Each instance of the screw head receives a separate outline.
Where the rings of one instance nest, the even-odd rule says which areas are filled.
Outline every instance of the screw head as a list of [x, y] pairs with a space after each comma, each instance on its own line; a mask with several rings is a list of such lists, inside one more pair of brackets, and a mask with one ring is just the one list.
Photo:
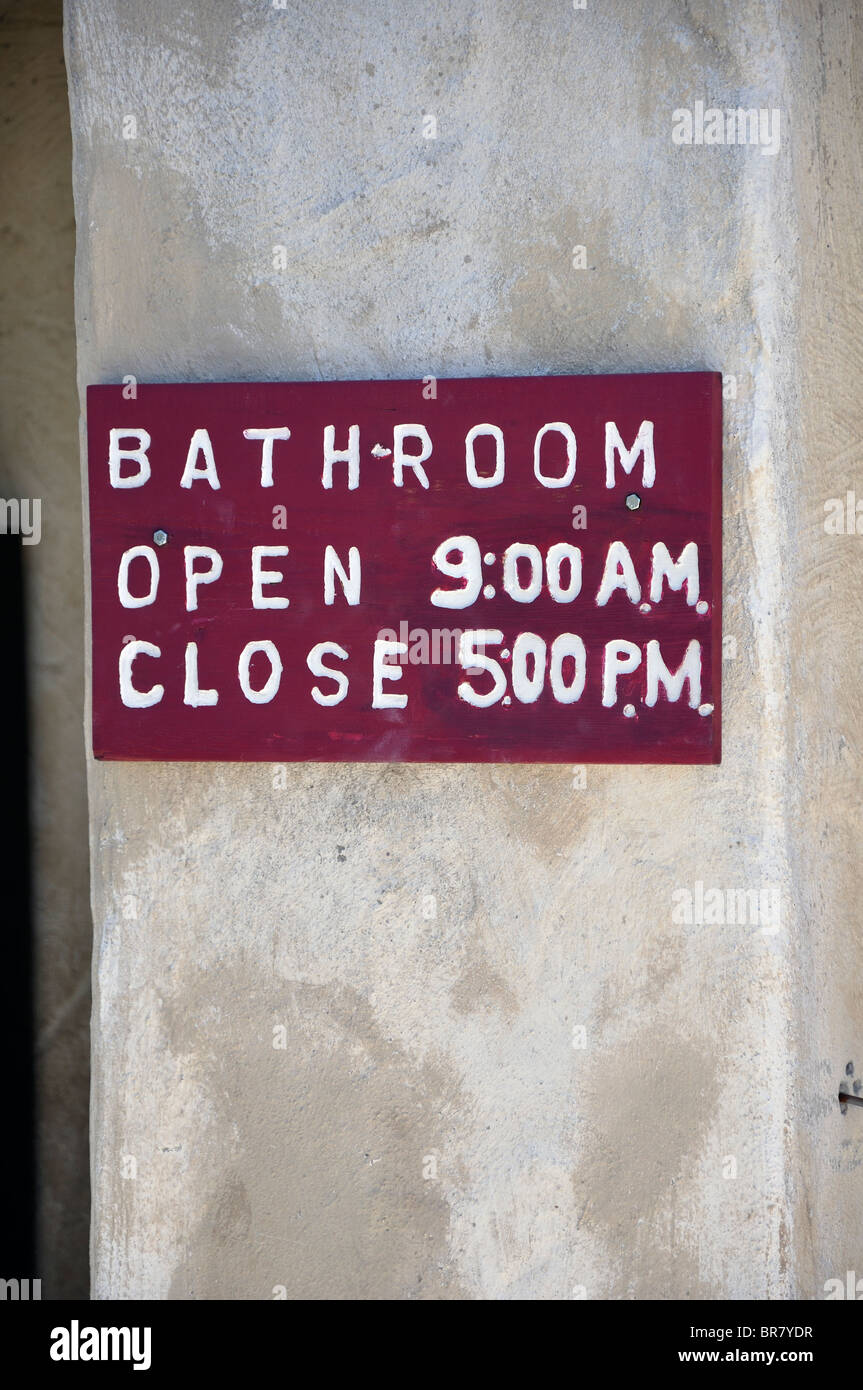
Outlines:
[[625, 505], [628, 510], [633, 511], [638, 510], [641, 505], [641, 497], [636, 493], [629, 493], [625, 499]]
[[163, 546], [167, 543], [168, 537], [167, 533], [162, 529], [157, 529], [153, 534], [153, 540], [156, 545]]

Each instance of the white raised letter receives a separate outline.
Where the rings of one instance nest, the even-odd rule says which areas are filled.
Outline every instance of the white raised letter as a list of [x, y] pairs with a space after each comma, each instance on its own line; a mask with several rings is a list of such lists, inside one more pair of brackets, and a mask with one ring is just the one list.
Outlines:
[[[503, 586], [507, 596], [520, 603], [528, 603], [534, 601], [541, 592], [543, 570], [541, 553], [535, 545], [523, 543], [513, 543], [506, 548], [503, 559]], [[527, 587], [521, 588], [518, 570], [518, 559], [526, 559], [530, 566], [530, 578]]]
[[[282, 662], [278, 651], [273, 642], [269, 640], [249, 642], [244, 648], [238, 661], [238, 672], [241, 688], [246, 699], [255, 704], [263, 704], [271, 702], [279, 688], [282, 672]], [[252, 688], [250, 681], [250, 670], [251, 658], [257, 651], [265, 654], [271, 665], [271, 672], [264, 686], [257, 691]]]
[[[569, 633], [562, 633], [554, 639], [551, 650], [550, 673], [550, 683], [555, 700], [564, 704], [573, 703], [579, 699], [584, 691], [586, 676], [586, 647], [580, 636]], [[563, 662], [568, 656], [574, 659], [574, 676], [571, 684], [567, 686], [563, 678]]]
[[[141, 487], [149, 480], [151, 471], [147, 451], [151, 442], [150, 434], [145, 429], [111, 428], [109, 436], [109, 477], [111, 487], [119, 489]], [[138, 473], [123, 477], [120, 473], [121, 461], [125, 459], [134, 459], [139, 466]], [[137, 439], [137, 448], [129, 450], [120, 447], [120, 440], [133, 437]]]
[[[542, 485], [548, 488], [562, 488], [568, 486], [575, 476], [577, 450], [575, 434], [566, 422], [553, 422], [543, 425], [535, 437], [534, 452], [534, 469], [535, 475]], [[559, 432], [565, 438], [567, 453], [567, 465], [565, 473], [560, 478], [549, 478], [541, 472], [541, 442], [548, 431]]]
[[347, 574], [333, 545], [327, 545], [324, 558], [324, 601], [326, 605], [333, 605], [335, 597], [335, 580], [337, 575], [349, 606], [356, 606], [360, 603], [361, 583], [361, 565], [359, 549], [354, 546], [350, 547], [348, 554], [349, 569]]
[[462, 632], [459, 639], [458, 660], [466, 673], [475, 674], [485, 672], [491, 673], [493, 681], [492, 688], [484, 693], [476, 691], [469, 681], [463, 681], [457, 688], [458, 697], [475, 708], [488, 708], [503, 698], [507, 684], [505, 672], [497, 660], [487, 655], [484, 649], [488, 645], [499, 646], [503, 641], [503, 632], [498, 629], [476, 629]]
[[273, 445], [275, 440], [289, 440], [292, 432], [286, 427], [278, 428], [257, 428], [243, 429], [244, 438], [262, 441], [261, 487], [273, 487]]
[[615, 591], [623, 588], [632, 603], [639, 603], [641, 596], [641, 590], [628, 549], [622, 541], [612, 541], [608, 549], [602, 579], [596, 598], [597, 606], [605, 606]]
[[[408, 467], [413, 469], [422, 487], [428, 490], [430, 483], [422, 464], [432, 454], [432, 442], [426, 428], [420, 424], [401, 424], [394, 426], [393, 476], [395, 485], [401, 488], [404, 484], [404, 468]], [[409, 438], [417, 438], [421, 444], [421, 451], [417, 454], [407, 454], [404, 450], [404, 441]]]
[[[501, 429], [493, 424], [483, 423], [471, 428], [466, 436], [465, 447], [465, 456], [467, 480], [472, 487], [482, 489], [498, 486], [504, 480], [505, 461], [504, 437]], [[493, 474], [486, 476], [480, 475], [477, 470], [474, 449], [474, 440], [481, 436], [491, 436], [495, 441], [495, 468]]]
[[[155, 551], [149, 546], [139, 545], [124, 552], [121, 558], [118, 574], [118, 593], [122, 607], [130, 609], [148, 606], [156, 600], [160, 574], [158, 558]], [[150, 570], [150, 587], [148, 593], [142, 597], [131, 596], [128, 586], [128, 576], [131, 560], [139, 556], [147, 560]]]
[[340, 645], [331, 641], [326, 641], [316, 644], [307, 655], [307, 665], [311, 673], [316, 677], [330, 679], [336, 683], [336, 690], [326, 696], [316, 685], [311, 688], [312, 699], [321, 706], [331, 706], [339, 704], [346, 696], [349, 684], [347, 676], [342, 671], [326, 666], [323, 660], [324, 656], [333, 655], [344, 661], [348, 658], [348, 652]]
[[137, 691], [132, 682], [132, 666], [137, 656], [144, 655], [156, 658], [161, 656], [160, 648], [146, 641], [130, 641], [123, 646], [119, 659], [119, 680], [122, 703], [128, 708], [147, 708], [160, 702], [164, 694], [164, 687], [160, 684], [155, 685], [145, 692]]
[[[195, 480], [206, 479], [214, 490], [219, 490], [220, 482], [217, 474], [212, 445], [208, 431], [204, 428], [197, 428], [191, 438], [185, 466], [180, 485], [185, 488], [190, 488]], [[197, 461], [199, 453], [203, 455], [204, 464], [203, 468], [198, 468]]]
[[619, 674], [629, 674], [637, 668], [641, 660], [641, 649], [634, 643], [623, 640], [613, 640], [605, 644], [603, 675], [603, 692], [602, 703], [604, 707], [614, 706], [617, 701], [617, 679]]
[[691, 708], [698, 708], [701, 702], [701, 643], [693, 638], [688, 645], [683, 659], [675, 674], [669, 671], [661, 655], [659, 642], [653, 639], [647, 643], [647, 673], [645, 702], [649, 707], [657, 704], [659, 684], [663, 684], [670, 702], [675, 702], [680, 698], [685, 680], [689, 682], [689, 704]]
[[359, 451], [359, 425], [349, 425], [348, 438], [348, 447], [344, 450], [335, 450], [335, 426], [327, 425], [324, 430], [322, 483], [325, 489], [333, 489], [333, 463], [338, 462], [348, 462], [348, 490], [355, 490], [359, 485], [360, 458]]
[[372, 708], [402, 708], [407, 705], [408, 697], [406, 693], [383, 692], [383, 680], [397, 681], [402, 679], [402, 668], [388, 663], [388, 657], [408, 653], [408, 644], [404, 642], [376, 639], [374, 645], [373, 670], [373, 695]]
[[663, 542], [658, 542], [653, 545], [652, 556], [652, 568], [650, 588], [650, 600], [657, 604], [662, 596], [663, 580], [667, 579], [669, 588], [674, 591], [679, 591], [686, 584], [686, 604], [693, 607], [699, 600], [699, 564], [698, 547], [695, 542], [690, 542], [685, 545], [676, 562], [672, 559], [667, 547]]
[[[544, 688], [547, 657], [547, 644], [541, 636], [530, 632], [523, 632], [518, 635], [513, 643], [511, 677], [513, 693], [521, 704], [535, 703]], [[528, 674], [528, 662], [529, 658], [532, 666], [532, 673]]]
[[286, 609], [289, 605], [289, 599], [284, 596], [264, 596], [263, 586], [282, 582], [284, 578], [283, 571], [261, 569], [262, 558], [276, 558], [289, 555], [289, 546], [254, 546], [252, 550], [252, 606], [256, 609]]
[[[198, 607], [197, 589], [199, 585], [215, 582], [221, 576], [223, 565], [222, 558], [218, 551], [208, 546], [185, 546], [184, 551], [186, 586], [186, 612], [196, 611]], [[199, 572], [194, 571], [194, 562], [199, 558], [210, 561], [210, 568]]]
[[185, 671], [184, 704], [192, 707], [213, 706], [218, 703], [218, 692], [214, 689], [200, 689], [198, 675], [198, 650], [196, 642], [189, 642], [186, 647], [185, 656]]
[[[560, 603], [569, 603], [580, 594], [582, 583], [582, 553], [579, 548], [564, 542], [559, 542], [552, 545], [547, 552], [546, 565], [548, 588], [553, 601]], [[570, 572], [569, 584], [565, 589], [561, 583], [561, 567], [565, 562], [569, 564]]]
[[639, 455], [643, 455], [643, 486], [652, 487], [655, 481], [654, 426], [653, 421], [643, 421], [631, 450], [626, 449], [615, 422], [605, 422], [606, 488], [612, 488], [615, 484], [615, 451], [619, 454], [621, 464], [626, 474], [631, 474]]

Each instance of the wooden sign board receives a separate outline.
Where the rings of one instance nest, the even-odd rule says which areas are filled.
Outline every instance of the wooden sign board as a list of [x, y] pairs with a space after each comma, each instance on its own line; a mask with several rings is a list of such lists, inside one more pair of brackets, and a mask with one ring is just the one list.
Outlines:
[[91, 386], [88, 393], [92, 614], [93, 746], [97, 758], [175, 760], [713, 763], [720, 759], [721, 376], [697, 373], [459, 380]]

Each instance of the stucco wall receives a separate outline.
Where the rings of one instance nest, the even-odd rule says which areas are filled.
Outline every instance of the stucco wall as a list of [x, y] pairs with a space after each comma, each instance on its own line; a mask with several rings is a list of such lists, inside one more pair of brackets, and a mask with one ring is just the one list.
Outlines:
[[[587, 768], [586, 784], [565, 767], [291, 766], [284, 789], [270, 766], [90, 764], [89, 783], [94, 916], [93, 1277], [96, 1297], [247, 1297], [484, 1298], [823, 1296], [823, 1280], [861, 1265], [861, 1123], [834, 1100], [849, 1060], [863, 1077], [857, 918], [860, 717], [857, 690], [858, 538], [826, 535], [822, 502], [852, 486], [860, 431], [858, 183], [860, 19], [852, 3], [527, 3], [523, 0], [386, 0], [331, 4], [70, 0], [66, 26], [76, 164], [78, 382], [437, 376], [709, 367], [736, 379], [726, 404], [724, 758], [721, 768]], [[780, 110], [781, 147], [673, 144], [672, 112], [699, 102]], [[699, 883], [720, 889], [780, 887], [781, 929], [675, 923], [673, 893]], [[273, 1049], [274, 1025], [287, 1026], [287, 1049]], [[272, 268], [275, 245], [287, 247], [287, 270]]]

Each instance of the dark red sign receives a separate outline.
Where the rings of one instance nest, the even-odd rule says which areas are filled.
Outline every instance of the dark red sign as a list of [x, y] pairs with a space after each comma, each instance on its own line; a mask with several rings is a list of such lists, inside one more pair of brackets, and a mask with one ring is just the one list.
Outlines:
[[720, 759], [721, 376], [697, 372], [650, 375], [404, 381], [94, 386], [88, 390], [93, 663], [93, 744], [98, 758], [166, 760], [479, 761], [713, 763]]

